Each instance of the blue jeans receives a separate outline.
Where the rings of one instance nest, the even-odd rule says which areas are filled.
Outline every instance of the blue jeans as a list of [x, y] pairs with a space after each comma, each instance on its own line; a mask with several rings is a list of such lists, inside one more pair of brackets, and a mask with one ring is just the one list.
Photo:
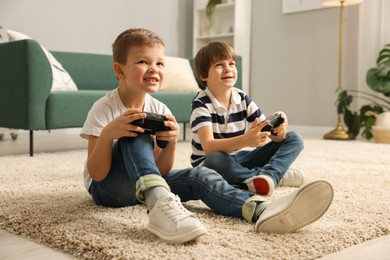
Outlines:
[[230, 185], [227, 182], [220, 174], [213, 170], [205, 167], [199, 166], [200, 167], [188, 168], [181, 170], [173, 170], [164, 176], [173, 193], [178, 195], [181, 199], [184, 202], [192, 200], [202, 200], [213, 212], [218, 214], [240, 218], [243, 218], [242, 207], [247, 200], [255, 195], [255, 194], [249, 192], [245, 192]]
[[[251, 216], [245, 216], [243, 206], [249, 203], [247, 201], [262, 201], [262, 199], [256, 199], [254, 194], [249, 192], [245, 192], [233, 187], [226, 182], [222, 176], [213, 170], [203, 167], [188, 168], [181, 170], [172, 170], [162, 179], [154, 160], [153, 153], [153, 139], [148, 135], [141, 134], [136, 138], [119, 139], [113, 147], [112, 160], [111, 168], [107, 177], [102, 181], [98, 182], [93, 180], [89, 190], [96, 204], [111, 207], [118, 207], [129, 206], [142, 203], [136, 193], [145, 190], [154, 186], [159, 186], [168, 184], [172, 192], [178, 195], [183, 202], [193, 200], [202, 200], [214, 213], [240, 218], [245, 218], [250, 222]], [[161, 178], [161, 183], [157, 177], [149, 187], [140, 188], [144, 185], [137, 185], [140, 179], [155, 175]], [[251, 211], [249, 215], [254, 214]]]
[[270, 141], [265, 145], [250, 151], [244, 150], [231, 155], [223, 152], [213, 152], [208, 155], [205, 160], [203, 166], [213, 169], [222, 175], [229, 184], [238, 185], [247, 179], [260, 174], [269, 175], [274, 181], [276, 186], [288, 169], [298, 156], [304, 147], [303, 139], [297, 132], [288, 132], [284, 141], [278, 143]]
[[[93, 180], [89, 190], [96, 204], [111, 207], [120, 207], [134, 205], [140, 203], [136, 196], [137, 192], [137, 182], [139, 185], [141, 179], [151, 177], [157, 180], [157, 184], [153, 186], [167, 186], [165, 181], [161, 177], [157, 166], [154, 161], [153, 150], [154, 143], [151, 135], [141, 134], [136, 138], [131, 138], [129, 137], [121, 138], [113, 145], [111, 168], [106, 178], [100, 182]], [[150, 186], [146, 188], [154, 187], [149, 185]]]

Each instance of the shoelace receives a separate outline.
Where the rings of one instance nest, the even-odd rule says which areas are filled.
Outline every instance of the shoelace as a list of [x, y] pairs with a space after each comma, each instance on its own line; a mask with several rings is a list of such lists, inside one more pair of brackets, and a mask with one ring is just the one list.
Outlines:
[[183, 219], [193, 215], [193, 214], [186, 209], [181, 203], [180, 198], [177, 196], [173, 197], [169, 196], [165, 200], [161, 202], [160, 206], [162, 210], [172, 221], [176, 223]]

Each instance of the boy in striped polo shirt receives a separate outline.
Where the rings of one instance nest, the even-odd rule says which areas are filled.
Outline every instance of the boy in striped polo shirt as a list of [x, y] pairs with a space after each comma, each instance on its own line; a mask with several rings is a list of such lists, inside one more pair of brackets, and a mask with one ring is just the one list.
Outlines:
[[[241, 90], [234, 87], [237, 81], [236, 55], [232, 47], [222, 42], [212, 42], [199, 50], [195, 58], [195, 72], [206, 88], [198, 93], [192, 104], [191, 122], [192, 132], [192, 149], [191, 162], [194, 167], [202, 165], [215, 170], [225, 178], [228, 183], [261, 195], [271, 195], [277, 185], [300, 187], [304, 182], [304, 176], [302, 172], [296, 169], [290, 169], [290, 167], [304, 147], [303, 140], [299, 134], [294, 132], [287, 132], [288, 121], [285, 113], [279, 112], [284, 119], [284, 123], [274, 128], [272, 134], [268, 131], [262, 132], [262, 128], [270, 122], [248, 95]], [[248, 147], [255, 148], [248, 151]]]

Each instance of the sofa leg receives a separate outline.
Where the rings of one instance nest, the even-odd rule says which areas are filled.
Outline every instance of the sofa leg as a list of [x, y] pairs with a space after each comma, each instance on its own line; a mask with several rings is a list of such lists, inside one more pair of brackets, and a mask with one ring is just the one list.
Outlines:
[[29, 141], [30, 157], [34, 156], [33, 155], [33, 130], [30, 130], [29, 133]]
[[186, 123], [183, 123], [183, 141], [187, 140], [186, 139]]

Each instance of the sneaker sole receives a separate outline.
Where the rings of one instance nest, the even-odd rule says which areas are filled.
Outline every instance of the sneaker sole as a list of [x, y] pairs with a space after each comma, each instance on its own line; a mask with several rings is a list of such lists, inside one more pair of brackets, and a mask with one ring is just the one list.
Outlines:
[[207, 230], [204, 226], [200, 226], [194, 229], [191, 229], [180, 234], [174, 233], [169, 233], [163, 232], [159, 229], [153, 226], [148, 225], [147, 229], [152, 233], [163, 240], [169, 243], [183, 243], [188, 242], [194, 240], [200, 236], [206, 234]]
[[330, 183], [324, 180], [320, 180], [307, 184], [298, 190], [279, 199], [271, 203], [261, 215], [255, 226], [255, 230], [260, 232], [279, 233], [293, 232], [306, 226], [314, 222], [324, 215], [330, 206], [333, 199], [334, 192]]

